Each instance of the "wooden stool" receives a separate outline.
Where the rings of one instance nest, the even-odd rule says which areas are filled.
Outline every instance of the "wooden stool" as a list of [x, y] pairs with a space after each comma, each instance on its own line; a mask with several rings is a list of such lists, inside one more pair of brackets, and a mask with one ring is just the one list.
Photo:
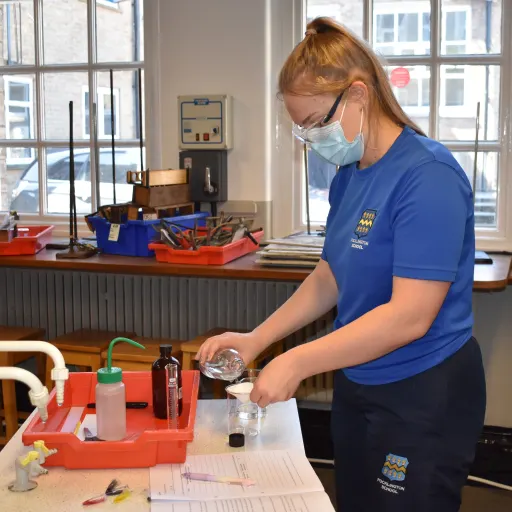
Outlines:
[[[66, 365], [73, 365], [86, 367], [90, 371], [95, 372], [103, 366], [102, 352], [108, 349], [109, 344], [114, 338], [122, 336], [132, 339], [136, 333], [120, 333], [108, 331], [92, 330], [82, 329], [62, 335], [50, 341], [55, 346], [60, 350], [64, 358]], [[51, 378], [51, 370], [54, 364], [50, 358], [47, 362], [46, 373], [46, 386], [50, 390], [53, 385]]]
[[[173, 339], [156, 339], [136, 336], [129, 339], [131, 339], [138, 342], [145, 346], [145, 351], [128, 343], [118, 343], [114, 348], [112, 356], [112, 365], [122, 368], [125, 371], [150, 371], [152, 364], [160, 355], [159, 346], [163, 344], [169, 344], [173, 346], [172, 355], [179, 360], [181, 359], [181, 342]], [[107, 358], [107, 352], [106, 350], [100, 353], [105, 365]]]
[[[208, 338], [228, 332], [232, 332], [245, 333], [249, 331], [245, 330], [238, 330], [222, 328], [214, 328], [203, 334], [198, 336], [192, 340], [182, 343], [181, 348], [183, 356], [182, 370], [189, 370], [194, 368], [196, 363], [193, 358], [201, 346]], [[283, 353], [284, 342], [277, 342], [263, 352], [252, 362], [246, 367], [249, 369], [257, 369], [264, 361], [270, 357], [276, 357]], [[223, 382], [214, 379], [214, 398], [221, 398], [223, 395]]]
[[[26, 412], [18, 412], [16, 402], [15, 385], [15, 381], [11, 380], [4, 380], [2, 383], [2, 395], [3, 409], [0, 409], [0, 417], [5, 418], [6, 429], [6, 433], [5, 437], [0, 437], [0, 445], [5, 444], [12, 438], [18, 429], [18, 418], [26, 419], [30, 414]], [[45, 329], [0, 326], [0, 345], [2, 341], [42, 341], [45, 337]], [[46, 362], [45, 355], [40, 353], [16, 352], [0, 352], [0, 367], [5, 366], [9, 367], [14, 366], [32, 357], [36, 357], [37, 373], [41, 381], [44, 382], [45, 366]]]

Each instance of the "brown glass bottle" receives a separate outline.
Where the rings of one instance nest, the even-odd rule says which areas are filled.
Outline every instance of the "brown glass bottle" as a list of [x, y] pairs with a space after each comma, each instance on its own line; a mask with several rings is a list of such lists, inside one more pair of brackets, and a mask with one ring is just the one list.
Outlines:
[[172, 345], [160, 345], [160, 358], [155, 361], [152, 366], [152, 379], [153, 401], [153, 409], [155, 417], [162, 419], [167, 419], [167, 389], [166, 372], [165, 367], [169, 364], [176, 364], [178, 367], [178, 393], [179, 397], [178, 414], [182, 415], [183, 405], [182, 378], [181, 367], [177, 359], [172, 356]]

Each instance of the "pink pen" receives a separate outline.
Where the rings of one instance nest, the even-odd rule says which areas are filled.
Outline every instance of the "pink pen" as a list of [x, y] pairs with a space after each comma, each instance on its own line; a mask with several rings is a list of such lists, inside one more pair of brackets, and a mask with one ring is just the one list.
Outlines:
[[248, 486], [252, 486], [257, 485], [255, 481], [250, 479], [246, 479], [227, 477], [222, 477], [214, 475], [203, 473], [196, 473], [186, 472], [188, 473], [183, 473], [183, 477], [189, 480], [202, 481], [209, 482], [222, 483], [234, 485], [240, 485], [244, 487]]

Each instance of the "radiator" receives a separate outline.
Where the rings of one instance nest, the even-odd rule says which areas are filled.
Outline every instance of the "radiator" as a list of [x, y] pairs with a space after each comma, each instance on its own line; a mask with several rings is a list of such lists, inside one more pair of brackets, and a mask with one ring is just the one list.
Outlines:
[[[159, 338], [190, 339], [214, 327], [224, 327], [232, 329], [252, 329], [262, 322], [290, 297], [299, 283], [164, 276], [140, 276], [54, 270], [0, 268], [0, 324], [44, 328], [48, 339], [82, 328], [134, 332], [140, 336]], [[332, 374], [307, 379], [298, 391], [298, 397], [305, 400], [326, 401], [332, 394]], [[334, 317], [331, 313], [284, 340], [286, 349], [310, 341], [331, 331]]]

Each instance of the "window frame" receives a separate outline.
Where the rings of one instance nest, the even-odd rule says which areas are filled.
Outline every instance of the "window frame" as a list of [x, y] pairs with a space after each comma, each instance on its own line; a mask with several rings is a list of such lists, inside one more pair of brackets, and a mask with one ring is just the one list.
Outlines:
[[[467, 65], [496, 66], [500, 67], [499, 89], [500, 96], [497, 140], [479, 140], [479, 162], [483, 153], [498, 153], [498, 170], [496, 215], [497, 227], [476, 227], [477, 249], [492, 251], [512, 251], [512, 155], [507, 154], [512, 150], [512, 33], [505, 25], [505, 20], [512, 19], [512, 3], [503, 1], [501, 7], [501, 30], [502, 36], [500, 53], [489, 54], [443, 55], [441, 51], [441, 0], [431, 0], [430, 55], [384, 56], [386, 66], [393, 67], [402, 66], [406, 67], [423, 65], [431, 67], [430, 105], [438, 105], [440, 93], [439, 89], [441, 65]], [[294, 181], [295, 192], [301, 199], [291, 206], [293, 210], [293, 230], [302, 230], [306, 229], [305, 218], [305, 185], [303, 177], [303, 148], [299, 142], [295, 140], [295, 162], [300, 162], [300, 178]], [[373, 44], [373, 1], [363, 0], [363, 38]], [[466, 152], [471, 155], [474, 151], [474, 141], [449, 141], [443, 140], [442, 143], [453, 152]], [[429, 117], [429, 136], [437, 140], [439, 126], [439, 116], [436, 114]], [[302, 38], [306, 10], [307, 0], [303, 0], [303, 18], [296, 30], [295, 44]], [[326, 222], [318, 223], [311, 222], [312, 229], [316, 229]]]
[[[427, 41], [423, 40], [423, 14], [431, 14], [431, 7], [425, 2], [405, 2], [400, 5], [401, 12], [396, 9], [397, 3], [387, 3], [377, 4], [378, 8], [373, 10], [372, 33], [372, 41], [376, 39], [377, 29], [376, 17], [380, 15], [394, 15], [393, 42], [372, 44], [376, 51], [383, 48], [400, 46], [404, 48], [415, 45], [422, 49], [414, 54], [415, 56], [430, 57], [431, 40]], [[451, 79], [444, 68], [440, 68], [440, 96], [439, 113], [441, 117], [472, 118], [474, 113], [469, 107], [469, 89], [467, 83], [470, 79], [466, 69], [463, 69], [461, 74], [464, 81], [464, 104], [454, 106], [446, 105], [445, 98], [447, 81]], [[447, 13], [462, 12], [466, 13], [466, 40], [449, 42], [455, 46], [467, 45], [471, 31], [471, 7], [467, 5], [451, 5], [443, 8], [441, 19], [441, 32], [440, 47], [442, 55], [446, 55], [446, 47]], [[418, 42], [398, 42], [398, 34], [399, 26], [398, 21], [400, 14], [418, 14]], [[429, 117], [430, 106], [421, 106], [421, 88], [418, 86], [418, 106], [407, 106], [406, 111], [410, 116], [420, 116]], [[423, 68], [419, 73], [411, 74], [411, 78], [415, 78], [419, 81], [425, 79], [430, 80], [430, 74]], [[401, 56], [406, 59], [412, 55], [383, 55], [384, 59]], [[392, 87], [396, 95], [398, 88]]]
[[[87, 72], [88, 80], [88, 90], [97, 90], [97, 76], [98, 72], [135, 71], [142, 69], [145, 83], [143, 87], [145, 91], [143, 101], [144, 107], [151, 87], [145, 72], [145, 60], [120, 62], [99, 62], [97, 56], [96, 19], [98, 6], [119, 10], [119, 4], [108, 1], [104, 3], [99, 0], [79, 0], [87, 4], [87, 62], [83, 63], [45, 64], [43, 58], [44, 47], [43, 34], [43, 0], [33, 0], [35, 54], [34, 63], [25, 65], [16, 64], [0, 66], [0, 75], [16, 76], [31, 75], [35, 76], [33, 85], [34, 103], [34, 138], [17, 140], [7, 139], [0, 139], [0, 149], [21, 148], [30, 148], [37, 155], [38, 163], [44, 162], [44, 165], [38, 165], [39, 181], [39, 201], [37, 214], [21, 213], [21, 222], [27, 224], [51, 224], [55, 226], [54, 235], [68, 234], [69, 215], [47, 213], [48, 200], [47, 193], [46, 164], [47, 149], [69, 149], [69, 141], [43, 138], [45, 120], [44, 111], [44, 73]], [[95, 182], [97, 173], [95, 155], [100, 148], [110, 147], [111, 136], [99, 140], [97, 146], [93, 137], [83, 139], [76, 137], [74, 143], [74, 149], [88, 148], [90, 152], [91, 183]], [[138, 139], [116, 139], [116, 148], [129, 148], [138, 147], [140, 143]], [[77, 216], [78, 232], [83, 235], [90, 233], [83, 216]], [[96, 186], [91, 185], [92, 212], [98, 203]], [[151, 50], [152, 39], [146, 40], [145, 34], [143, 44], [147, 51]], [[142, 16], [141, 21], [144, 29], [148, 26], [150, 18]], [[93, 113], [94, 97], [89, 95], [89, 110]], [[144, 0], [139, 0], [142, 12], [146, 12]], [[120, 137], [119, 115], [117, 116], [116, 129]], [[147, 143], [147, 138], [144, 133], [144, 147]], [[83, 105], [76, 105], [74, 107], [82, 109]], [[148, 116], [147, 107], [143, 115]], [[148, 124], [146, 116], [146, 128]]]
[[[25, 77], [9, 75], [3, 76], [5, 96], [4, 98], [6, 139], [11, 141], [22, 140], [10, 137], [10, 116], [9, 107], [17, 107], [28, 108], [29, 114], [30, 133], [34, 135], [34, 84], [32, 79]], [[13, 147], [6, 148], [6, 166], [28, 165], [33, 161], [35, 152], [33, 148], [28, 148], [31, 156], [26, 158], [17, 158], [12, 156]], [[10, 88], [11, 84], [21, 84], [29, 86], [29, 99], [25, 101], [10, 100]]]

